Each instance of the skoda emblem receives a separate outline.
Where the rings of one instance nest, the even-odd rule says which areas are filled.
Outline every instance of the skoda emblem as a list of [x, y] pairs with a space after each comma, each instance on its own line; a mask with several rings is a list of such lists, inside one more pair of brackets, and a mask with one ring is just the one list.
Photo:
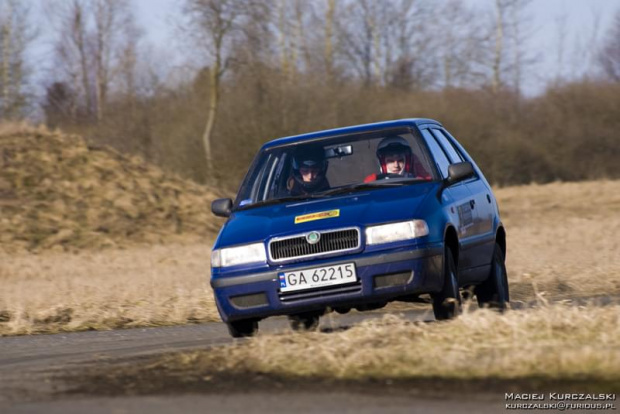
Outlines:
[[320, 238], [320, 233], [316, 232], [312, 232], [306, 235], [306, 239], [309, 244], [315, 244], [319, 242]]

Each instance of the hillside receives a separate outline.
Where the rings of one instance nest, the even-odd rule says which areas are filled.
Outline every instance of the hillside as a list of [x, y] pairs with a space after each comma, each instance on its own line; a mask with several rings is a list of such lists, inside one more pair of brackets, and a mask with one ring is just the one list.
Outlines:
[[211, 240], [221, 224], [210, 212], [210, 201], [217, 197], [215, 191], [164, 173], [158, 168], [138, 158], [125, 156], [109, 148], [90, 148], [81, 137], [18, 125], [9, 124], [0, 126], [0, 250], [9, 251], [23, 250], [38, 251], [49, 249], [70, 251], [169, 242]]

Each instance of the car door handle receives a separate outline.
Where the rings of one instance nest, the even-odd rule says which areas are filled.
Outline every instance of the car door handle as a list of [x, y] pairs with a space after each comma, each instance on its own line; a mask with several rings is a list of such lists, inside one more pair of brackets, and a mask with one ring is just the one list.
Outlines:
[[471, 209], [474, 209], [475, 205], [475, 200], [471, 199], [473, 200], [470, 200], [470, 203], [469, 201]]

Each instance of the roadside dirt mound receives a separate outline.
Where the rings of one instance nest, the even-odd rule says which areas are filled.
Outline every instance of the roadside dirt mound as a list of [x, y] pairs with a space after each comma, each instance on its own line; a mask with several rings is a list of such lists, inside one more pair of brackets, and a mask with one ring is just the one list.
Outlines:
[[109, 148], [90, 148], [81, 137], [22, 126], [0, 126], [0, 249], [5, 251], [54, 249], [59, 250], [97, 249], [107, 247], [123, 247], [133, 244], [148, 244], [174, 241], [210, 239], [217, 231], [222, 223], [210, 214], [210, 202], [218, 195], [205, 187], [165, 174], [159, 169], [136, 157], [125, 156]]

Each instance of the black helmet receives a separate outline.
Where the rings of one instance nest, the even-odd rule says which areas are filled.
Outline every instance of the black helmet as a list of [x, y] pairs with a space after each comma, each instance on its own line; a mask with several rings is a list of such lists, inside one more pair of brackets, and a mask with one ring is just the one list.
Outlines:
[[[292, 166], [293, 176], [296, 181], [307, 190], [312, 190], [322, 182], [325, 178], [328, 165], [323, 147], [318, 146], [307, 146], [303, 147], [299, 147], [295, 152], [292, 159]], [[304, 168], [316, 168], [318, 171], [314, 179], [308, 183], [304, 181], [299, 169]]]

